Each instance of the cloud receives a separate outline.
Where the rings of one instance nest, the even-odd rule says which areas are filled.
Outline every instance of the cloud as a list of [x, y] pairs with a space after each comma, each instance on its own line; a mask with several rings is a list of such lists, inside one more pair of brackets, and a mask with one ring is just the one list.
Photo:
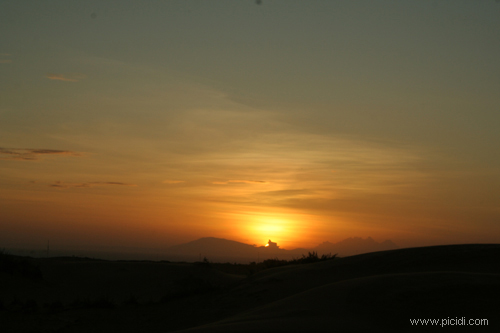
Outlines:
[[49, 73], [46, 77], [49, 79], [53, 80], [57, 80], [69, 82], [77, 82], [87, 77], [86, 76], [86, 75], [79, 73], [58, 74], [53, 73]]
[[237, 183], [256, 184], [265, 184], [269, 183], [267, 181], [253, 180], [229, 180], [227, 181], [216, 181], [212, 182], [212, 184], [225, 185], [229, 184], [230, 183]]
[[75, 183], [70, 183], [58, 181], [53, 182], [55, 183], [49, 184], [49, 187], [60, 188], [90, 188], [100, 186], [112, 186], [116, 185], [121, 186], [136, 186], [138, 185], [119, 182], [97, 182]]
[[307, 196], [318, 193], [315, 191], [307, 189], [288, 189], [286, 190], [280, 190], [261, 192], [258, 193], [257, 196], [281, 197], [283, 197], [287, 198], [289, 197], [304, 196], [308, 195]]
[[64, 150], [42, 149], [30, 149], [8, 148], [0, 148], [0, 160], [21, 160], [30, 161], [39, 160], [41, 156], [47, 155], [80, 156], [83, 154], [73, 151]]
[[161, 183], [170, 184], [174, 184], [183, 183], [186, 181], [180, 180], [166, 180]]

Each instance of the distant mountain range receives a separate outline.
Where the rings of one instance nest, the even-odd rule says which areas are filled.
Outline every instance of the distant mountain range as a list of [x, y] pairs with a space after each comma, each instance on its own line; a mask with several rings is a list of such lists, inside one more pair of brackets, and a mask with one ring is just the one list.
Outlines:
[[167, 249], [167, 254], [178, 260], [192, 261], [203, 260], [205, 257], [211, 261], [226, 262], [243, 262], [260, 261], [271, 258], [285, 259], [288, 260], [306, 255], [310, 252], [316, 251], [318, 255], [327, 254], [336, 254], [342, 257], [371, 252], [389, 250], [399, 248], [390, 240], [386, 240], [380, 243], [369, 237], [365, 239], [359, 237], [349, 238], [336, 243], [326, 241], [313, 248], [309, 249], [300, 248], [291, 250], [281, 249], [278, 244], [271, 242], [266, 246], [259, 246], [251, 245], [231, 240], [211, 237], [206, 237], [186, 243], [174, 246]]

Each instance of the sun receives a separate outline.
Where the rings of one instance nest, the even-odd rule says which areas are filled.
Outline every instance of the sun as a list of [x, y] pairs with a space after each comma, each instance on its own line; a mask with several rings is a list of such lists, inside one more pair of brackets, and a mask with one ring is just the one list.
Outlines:
[[264, 217], [259, 217], [261, 218], [257, 218], [251, 222], [249, 228], [250, 233], [254, 235], [258, 238], [266, 241], [264, 246], [268, 247], [267, 241], [270, 239], [280, 242], [285, 239], [289, 238], [291, 232], [290, 227], [291, 223], [285, 219]]
[[237, 233], [236, 238], [242, 239], [246, 242], [252, 244], [262, 244], [261, 246], [269, 247], [268, 241], [276, 242], [281, 248], [292, 248], [301, 246], [309, 240], [311, 231], [315, 226], [314, 219], [310, 216], [305, 214], [291, 213], [287, 211], [258, 211], [242, 210], [242, 211], [231, 213], [230, 217], [232, 221], [237, 221], [239, 226]]

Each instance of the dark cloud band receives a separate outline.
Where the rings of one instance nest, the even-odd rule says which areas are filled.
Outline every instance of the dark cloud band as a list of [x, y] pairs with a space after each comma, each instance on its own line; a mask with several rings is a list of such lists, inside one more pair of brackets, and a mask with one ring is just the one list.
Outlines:
[[81, 156], [82, 154], [78, 152], [66, 150], [40, 149], [30, 149], [8, 148], [0, 148], [0, 160], [19, 160], [30, 161], [39, 160], [42, 156], [47, 155], [70, 156]]
[[60, 188], [90, 188], [98, 186], [137, 186], [134, 184], [132, 184], [120, 182], [88, 182], [74, 183], [70, 183], [58, 181], [55, 182], [49, 185], [49, 187]]

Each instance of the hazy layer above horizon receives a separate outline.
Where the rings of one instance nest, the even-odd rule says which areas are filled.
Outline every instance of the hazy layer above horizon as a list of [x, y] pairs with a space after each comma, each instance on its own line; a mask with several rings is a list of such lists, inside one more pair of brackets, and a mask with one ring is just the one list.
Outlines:
[[500, 130], [500, 93], [500, 3], [496, 1], [228, 1], [53, 1], [49, 2], [1, 1], [0, 9], [0, 247], [45, 248], [48, 239], [62, 249], [96, 249], [105, 246], [124, 249], [163, 248], [209, 235], [263, 246], [270, 238], [287, 248], [312, 247], [324, 241], [336, 242], [349, 237], [373, 237], [378, 240], [391, 239], [401, 247], [453, 243], [499, 243], [500, 230]]

